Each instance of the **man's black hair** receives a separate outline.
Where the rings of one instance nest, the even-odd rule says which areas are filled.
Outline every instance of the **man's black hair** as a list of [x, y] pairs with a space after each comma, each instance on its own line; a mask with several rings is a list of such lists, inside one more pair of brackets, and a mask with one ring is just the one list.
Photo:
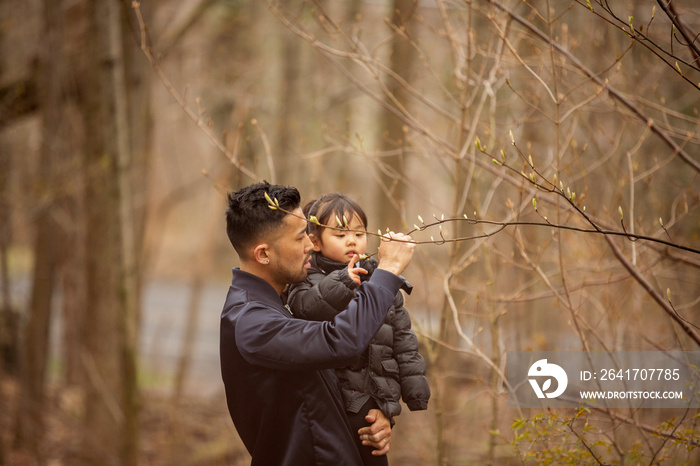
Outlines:
[[[242, 188], [237, 191], [228, 193], [227, 197], [226, 226], [227, 234], [231, 243], [239, 256], [243, 259], [254, 242], [261, 240], [265, 234], [269, 233], [281, 225], [286, 214], [283, 210], [289, 213], [300, 206], [300, 194], [296, 188], [278, 185], [271, 185], [266, 181]], [[280, 209], [273, 210], [265, 196], [266, 192], [273, 203], [276, 199]]]

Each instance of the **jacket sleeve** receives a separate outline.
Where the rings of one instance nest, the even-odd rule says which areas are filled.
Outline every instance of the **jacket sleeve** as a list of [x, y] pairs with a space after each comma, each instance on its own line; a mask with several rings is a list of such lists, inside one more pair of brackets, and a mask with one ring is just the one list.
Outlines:
[[292, 318], [290, 315], [257, 302], [249, 302], [238, 314], [235, 325], [235, 339], [238, 349], [243, 357], [248, 363], [281, 370], [312, 370], [341, 367], [362, 352], [382, 323], [401, 284], [400, 278], [388, 272], [381, 271], [359, 289], [355, 297], [343, 312], [339, 313], [332, 321], [317, 322]]
[[348, 305], [354, 296], [354, 291], [358, 286], [348, 275], [347, 269], [341, 269], [324, 276], [321, 280], [314, 284], [309, 280], [293, 286], [290, 290], [287, 302], [295, 316], [306, 320], [323, 321], [331, 320]]
[[425, 361], [418, 351], [419, 347], [417, 337], [411, 329], [411, 322], [409, 314], [403, 305], [403, 298], [399, 292], [394, 303], [396, 311], [393, 324], [394, 333], [393, 356], [398, 364], [402, 398], [411, 411], [427, 409], [428, 401], [431, 394], [427, 378], [425, 377], [426, 369]]

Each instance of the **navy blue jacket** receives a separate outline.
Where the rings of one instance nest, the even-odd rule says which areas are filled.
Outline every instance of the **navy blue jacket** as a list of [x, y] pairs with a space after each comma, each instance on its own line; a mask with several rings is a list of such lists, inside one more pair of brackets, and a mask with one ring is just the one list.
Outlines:
[[294, 319], [272, 286], [260, 278], [235, 268], [232, 281], [221, 316], [220, 339], [221, 367], [229, 411], [235, 426], [252, 459], [252, 465], [362, 465], [355, 441], [356, 432], [352, 432], [346, 417], [339, 385], [334, 368], [345, 366], [362, 352], [381, 325], [403, 281], [398, 277], [383, 270], [377, 270], [369, 281], [360, 288], [348, 307], [331, 321], [318, 322]]

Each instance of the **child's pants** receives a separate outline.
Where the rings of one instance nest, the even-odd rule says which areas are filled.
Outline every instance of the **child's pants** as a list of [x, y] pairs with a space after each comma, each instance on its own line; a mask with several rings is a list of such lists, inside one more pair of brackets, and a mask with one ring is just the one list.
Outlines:
[[365, 418], [370, 409], [379, 409], [374, 399], [370, 397], [370, 398], [357, 413], [346, 412], [348, 418], [355, 434], [356, 441], [365, 466], [388, 466], [388, 460], [386, 455], [379, 456], [375, 456], [370, 453], [375, 449], [373, 447], [362, 445], [362, 442], [357, 434], [358, 430], [369, 425]]

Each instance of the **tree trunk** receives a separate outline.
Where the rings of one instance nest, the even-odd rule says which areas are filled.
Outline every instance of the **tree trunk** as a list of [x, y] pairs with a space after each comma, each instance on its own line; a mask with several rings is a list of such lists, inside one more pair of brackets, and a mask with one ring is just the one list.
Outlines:
[[20, 408], [18, 414], [17, 443], [33, 452], [40, 461], [44, 424], [45, 388], [52, 300], [56, 279], [58, 256], [62, 235], [54, 214], [58, 204], [57, 199], [61, 194], [53, 190], [55, 183], [55, 167], [62, 154], [62, 71], [61, 48], [62, 39], [61, 12], [61, 1], [45, 0], [43, 6], [44, 38], [39, 60], [39, 100], [42, 112], [42, 143], [40, 151], [40, 159], [34, 193], [37, 204], [42, 206], [35, 218], [34, 260], [33, 277], [28, 319], [24, 332], [22, 359]]
[[[383, 151], [399, 151], [394, 155], [383, 157], [380, 178], [383, 190], [388, 202], [379, 202], [379, 217], [383, 227], [388, 227], [394, 230], [400, 230], [406, 226], [405, 211], [405, 196], [407, 192], [403, 179], [405, 158], [403, 152], [407, 145], [403, 119], [387, 109], [384, 109], [381, 117], [382, 123], [381, 146]], [[415, 58], [415, 54], [411, 44], [403, 34], [394, 33], [391, 48], [390, 65], [392, 72], [404, 79], [409, 85], [412, 80], [411, 72]], [[406, 36], [413, 39], [412, 24], [417, 0], [393, 0], [392, 22], [395, 27], [403, 31]], [[387, 105], [395, 109], [399, 106], [406, 108], [409, 102], [409, 96], [405, 88], [390, 76], [387, 80], [387, 85], [398, 105], [390, 98], [386, 98]]]
[[[0, 384], [2, 384], [8, 371], [7, 366], [12, 354], [11, 337], [11, 329], [9, 323], [10, 316], [12, 315], [9, 285], [9, 275], [7, 253], [11, 237], [11, 211], [9, 205], [7, 190], [7, 181], [10, 164], [10, 157], [0, 157], [0, 226], [0, 273], [0, 285], [2, 289], [0, 308]], [[0, 466], [6, 465], [4, 438], [0, 435]], [[6, 404], [4, 397], [5, 392], [0, 385], [0, 412], [7, 412]], [[2, 142], [0, 142], [0, 151], [3, 151]]]
[[[278, 155], [277, 159], [282, 163], [285, 168], [281, 173], [292, 174], [291, 178], [286, 175], [283, 180], [277, 179], [275, 172], [270, 174], [270, 182], [294, 183], [294, 178], [302, 179], [298, 168], [287, 171], [286, 167], [298, 167], [298, 163], [291, 163], [295, 158], [295, 151], [298, 155], [300, 147], [298, 142], [302, 139], [299, 116], [303, 114], [302, 104], [298, 97], [301, 90], [299, 85], [301, 60], [300, 40], [288, 31], [282, 31], [281, 38], [282, 42], [280, 51], [281, 71], [282, 75], [279, 88], [280, 96], [280, 104], [278, 126], [275, 150]], [[292, 7], [293, 0], [283, 0], [282, 8], [288, 9]]]
[[86, 216], [87, 303], [90, 310], [85, 321], [85, 351], [81, 354], [89, 379], [86, 401], [86, 446], [93, 463], [136, 464], [138, 431], [135, 368], [136, 303], [135, 298], [137, 273], [135, 268], [131, 194], [129, 175], [130, 149], [120, 3], [108, 0], [94, 0], [89, 5], [90, 38], [87, 57], [89, 73], [85, 73], [83, 109], [86, 131]]

